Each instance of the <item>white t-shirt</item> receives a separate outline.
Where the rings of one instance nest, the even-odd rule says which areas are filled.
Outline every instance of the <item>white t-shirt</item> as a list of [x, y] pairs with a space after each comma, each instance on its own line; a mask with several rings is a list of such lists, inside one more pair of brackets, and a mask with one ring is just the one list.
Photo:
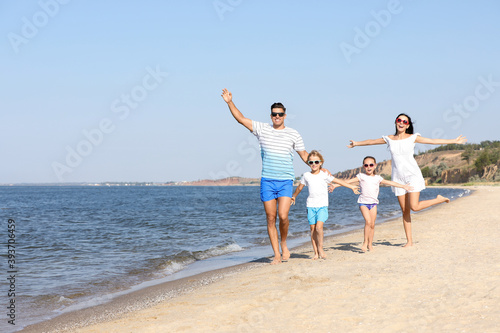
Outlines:
[[306, 207], [323, 207], [328, 206], [328, 184], [332, 182], [335, 178], [327, 173], [322, 171], [317, 174], [313, 174], [309, 172], [304, 173], [301, 179], [301, 184], [308, 186], [309, 194], [306, 203]]
[[360, 172], [356, 177], [359, 179], [359, 184], [361, 191], [360, 195], [357, 202], [365, 204], [378, 204], [379, 202], [378, 198], [379, 192], [379, 188], [380, 184], [383, 179], [380, 175], [369, 176]]

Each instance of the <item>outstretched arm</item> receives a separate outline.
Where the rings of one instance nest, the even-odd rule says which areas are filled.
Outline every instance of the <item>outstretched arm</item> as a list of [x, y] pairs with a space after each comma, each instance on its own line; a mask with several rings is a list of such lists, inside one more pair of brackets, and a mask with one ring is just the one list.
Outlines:
[[291, 199], [291, 205], [294, 205], [295, 204], [295, 200], [299, 193], [300, 193], [304, 186], [304, 184], [299, 184], [296, 189]]
[[392, 181], [387, 180], [383, 180], [382, 179], [381, 184], [385, 185], [392, 186], [405, 189], [407, 191], [412, 191], [413, 189], [413, 187], [409, 184], [403, 185], [399, 183]]
[[360, 141], [356, 141], [350, 140], [350, 144], [346, 147], [351, 148], [358, 146], [377, 145], [386, 143], [384, 139], [382, 138], [378, 138], [380, 139], [375, 139]]
[[[329, 186], [329, 192], [333, 192], [335, 188], [342, 186], [343, 185], [335, 184], [332, 181]], [[345, 181], [346, 183], [351, 184], [359, 183], [359, 179], [356, 177], [350, 179]]]
[[463, 144], [467, 141], [467, 137], [461, 135], [455, 139], [432, 139], [419, 136], [418, 135], [415, 141], [416, 143], [427, 144], [441, 145], [444, 144]]
[[248, 129], [248, 130], [253, 131], [252, 120], [244, 117], [242, 113], [238, 110], [232, 100], [232, 93], [227, 90], [228, 89], [223, 89], [222, 94], [223, 100], [227, 103], [231, 113], [238, 123], [242, 124], [242, 125]]
[[335, 178], [332, 182], [340, 185], [351, 189], [355, 194], [360, 194], [360, 193], [357, 186], [352, 185], [347, 182], [337, 178]]

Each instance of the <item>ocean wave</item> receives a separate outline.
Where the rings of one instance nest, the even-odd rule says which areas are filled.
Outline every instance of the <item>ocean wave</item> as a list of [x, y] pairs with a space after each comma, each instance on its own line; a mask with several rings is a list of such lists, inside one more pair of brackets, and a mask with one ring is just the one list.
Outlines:
[[179, 271], [180, 271], [196, 261], [205, 260], [210, 258], [219, 256], [235, 252], [243, 251], [245, 249], [235, 242], [227, 242], [209, 248], [205, 250], [195, 251], [183, 251], [173, 255], [166, 257], [167, 260], [163, 260], [159, 268], [162, 274], [170, 275]]
[[457, 199], [458, 198], [469, 195], [470, 193], [471, 195], [471, 190], [467, 189], [466, 189], [465, 190], [457, 195]]
[[390, 218], [395, 216], [401, 213], [401, 210], [391, 210], [393, 211], [383, 212], [379, 213], [379, 217], [382, 218]]
[[197, 251], [193, 252], [193, 255], [196, 260], [202, 260], [234, 252], [238, 252], [244, 250], [242, 247], [235, 242], [230, 242], [232, 243], [226, 243], [219, 245], [216, 246], [203, 251]]

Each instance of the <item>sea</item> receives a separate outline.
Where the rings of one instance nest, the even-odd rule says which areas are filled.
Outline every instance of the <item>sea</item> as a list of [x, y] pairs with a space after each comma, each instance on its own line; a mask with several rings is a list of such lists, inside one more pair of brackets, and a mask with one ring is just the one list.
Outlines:
[[[3, 245], [0, 254], [2, 271], [0, 325], [0, 332], [14, 332], [28, 325], [47, 320], [63, 313], [107, 302], [114, 297], [152, 285], [216, 269], [254, 261], [273, 255], [267, 234], [265, 213], [260, 199], [258, 186], [225, 186], [203, 187], [179, 186], [1, 186], [0, 190], [1, 238]], [[329, 219], [325, 225], [325, 236], [362, 228], [364, 221], [356, 203], [357, 197], [350, 189], [339, 187], [329, 194]], [[289, 247], [297, 246], [310, 241], [306, 212], [307, 186], [290, 209]], [[398, 203], [390, 188], [382, 187], [379, 195], [378, 224], [401, 215]], [[470, 194], [468, 189], [430, 188], [421, 192], [421, 199], [433, 198], [439, 194], [455, 199]], [[14, 310], [15, 326], [10, 321]]]

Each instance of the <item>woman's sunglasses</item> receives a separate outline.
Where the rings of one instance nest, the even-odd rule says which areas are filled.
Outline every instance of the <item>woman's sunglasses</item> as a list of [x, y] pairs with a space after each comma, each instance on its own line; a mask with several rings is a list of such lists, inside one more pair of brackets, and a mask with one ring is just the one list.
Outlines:
[[401, 122], [406, 125], [409, 124], [408, 120], [403, 120], [405, 119], [398, 118], [397, 121], [397, 123], [401, 123]]
[[308, 163], [310, 165], [316, 164], [320, 164], [322, 162], [318, 160], [313, 161], [309, 160]]
[[372, 167], [375, 165], [372, 163], [370, 164], [364, 164], [365, 169], [367, 167]]

